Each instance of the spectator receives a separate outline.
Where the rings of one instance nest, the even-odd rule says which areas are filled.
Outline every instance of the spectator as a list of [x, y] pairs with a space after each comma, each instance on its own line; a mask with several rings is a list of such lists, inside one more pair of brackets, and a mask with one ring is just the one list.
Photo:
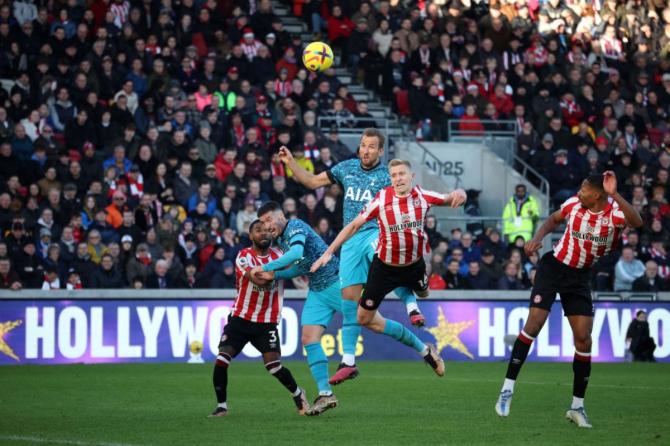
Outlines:
[[103, 254], [101, 257], [99, 266], [94, 273], [92, 283], [92, 288], [99, 289], [107, 289], [122, 288], [126, 285], [121, 272], [117, 267], [111, 254]]
[[148, 276], [146, 284], [146, 288], [151, 289], [160, 289], [175, 288], [176, 282], [167, 274], [169, 268], [168, 261], [161, 259], [156, 262], [154, 270], [152, 274]]
[[503, 267], [504, 274], [498, 281], [498, 290], [521, 290], [525, 289], [525, 288], [521, 280], [518, 279], [518, 266], [512, 262], [508, 261]]
[[522, 184], [518, 184], [515, 188], [515, 193], [504, 207], [502, 216], [503, 222], [503, 235], [509, 243], [521, 236], [526, 242], [532, 238], [536, 221], [539, 217], [540, 212], [539, 205], [536, 199], [527, 192], [526, 186]]
[[633, 281], [632, 288], [632, 292], [651, 292], [668, 291], [669, 287], [667, 281], [658, 276], [658, 264], [653, 260], [648, 260], [645, 264], [645, 270], [644, 274]]
[[468, 273], [465, 277], [467, 284], [467, 289], [481, 290], [485, 290], [492, 289], [491, 280], [486, 273], [481, 271], [481, 267], [479, 262], [475, 260], [469, 262], [469, 266]]
[[0, 288], [4, 289], [8, 289], [16, 291], [21, 289], [23, 285], [19, 276], [16, 272], [12, 270], [11, 265], [10, 259], [6, 258], [0, 258]]
[[462, 234], [460, 241], [461, 243], [461, 247], [463, 254], [463, 259], [466, 263], [477, 262], [481, 260], [481, 251], [479, 246], [473, 244], [473, 236], [470, 232], [466, 232]]
[[458, 259], [452, 259], [448, 261], [446, 273], [442, 277], [446, 285], [446, 289], [468, 289], [468, 284], [467, 280], [460, 272], [460, 267]]
[[616, 264], [615, 268], [614, 285], [614, 291], [631, 291], [634, 281], [645, 274], [645, 265], [640, 260], [635, 259], [633, 250], [627, 246], [622, 249], [621, 257]]
[[633, 355], [634, 361], [652, 362], [656, 362], [654, 355], [656, 347], [654, 340], [649, 333], [649, 324], [647, 320], [647, 314], [643, 309], [636, 312], [636, 319], [632, 321], [627, 330], [626, 337], [626, 342], [627, 348]]

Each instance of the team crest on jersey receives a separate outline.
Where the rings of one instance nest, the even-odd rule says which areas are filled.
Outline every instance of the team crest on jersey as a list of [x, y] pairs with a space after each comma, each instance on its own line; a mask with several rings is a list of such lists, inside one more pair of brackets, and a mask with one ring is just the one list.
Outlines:
[[609, 225], [610, 223], [610, 222], [609, 218], [606, 217], [602, 219], [602, 224], [605, 225]]
[[542, 296], [538, 294], [534, 296], [533, 300], [535, 304], [539, 304], [542, 300]]
[[402, 215], [401, 219], [403, 223], [407, 223], [411, 220], [411, 216], [408, 214], [402, 214]]
[[416, 208], [421, 207], [421, 200], [419, 198], [415, 198], [413, 201], [413, 206]]

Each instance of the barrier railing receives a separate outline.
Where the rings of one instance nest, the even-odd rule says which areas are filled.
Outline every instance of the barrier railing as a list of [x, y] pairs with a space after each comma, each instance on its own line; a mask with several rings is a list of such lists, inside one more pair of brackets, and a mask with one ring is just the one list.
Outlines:
[[[0, 292], [0, 301], [6, 301], [21, 300], [25, 301], [40, 300], [131, 300], [139, 301], [146, 300], [214, 300], [231, 299], [236, 297], [236, 290], [230, 289], [189, 290], [183, 289], [155, 290], [115, 289], [81, 290], [39, 290], [4, 291]], [[468, 300], [479, 301], [483, 300], [500, 301], [528, 301], [528, 291], [471, 290], [432, 290], [427, 300]], [[593, 292], [594, 299], [600, 301], [670, 301], [670, 292], [650, 293], [615, 292]], [[304, 300], [306, 296], [307, 290], [285, 290], [285, 298]], [[389, 299], [396, 299], [396, 295], [390, 294]]]

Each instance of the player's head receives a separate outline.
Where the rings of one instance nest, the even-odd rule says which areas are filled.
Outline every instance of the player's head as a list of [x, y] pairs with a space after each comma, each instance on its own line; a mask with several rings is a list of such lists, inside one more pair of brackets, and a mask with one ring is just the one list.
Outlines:
[[259, 220], [266, 226], [272, 237], [277, 237], [282, 232], [286, 225], [287, 221], [286, 217], [279, 203], [273, 201], [269, 201], [261, 206], [258, 210], [257, 213]]
[[591, 175], [584, 180], [578, 192], [578, 197], [582, 205], [588, 208], [592, 207], [607, 199], [607, 194], [604, 189], [603, 183], [604, 178], [602, 174], [597, 174], [595, 175]]
[[412, 189], [413, 185], [414, 173], [411, 169], [411, 165], [409, 161], [398, 159], [394, 159], [389, 162], [388, 167], [392, 185], [396, 194], [399, 195], [406, 195]]
[[271, 245], [272, 241], [272, 237], [267, 227], [261, 220], [257, 219], [252, 222], [249, 228], [249, 236], [255, 248], [262, 250], [267, 249]]
[[385, 136], [380, 130], [373, 128], [366, 128], [363, 132], [360, 142], [358, 151], [358, 155], [364, 168], [369, 168], [374, 167], [379, 161], [383, 153], [384, 149]]

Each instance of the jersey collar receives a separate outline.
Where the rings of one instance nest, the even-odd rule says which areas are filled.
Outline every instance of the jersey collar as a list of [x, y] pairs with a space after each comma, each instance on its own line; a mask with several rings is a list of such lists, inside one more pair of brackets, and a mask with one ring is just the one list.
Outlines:
[[363, 171], [371, 171], [375, 169], [379, 166], [381, 165], [381, 160], [377, 160], [379, 161], [373, 166], [369, 168], [364, 167], [361, 161], [359, 159], [359, 165]]

